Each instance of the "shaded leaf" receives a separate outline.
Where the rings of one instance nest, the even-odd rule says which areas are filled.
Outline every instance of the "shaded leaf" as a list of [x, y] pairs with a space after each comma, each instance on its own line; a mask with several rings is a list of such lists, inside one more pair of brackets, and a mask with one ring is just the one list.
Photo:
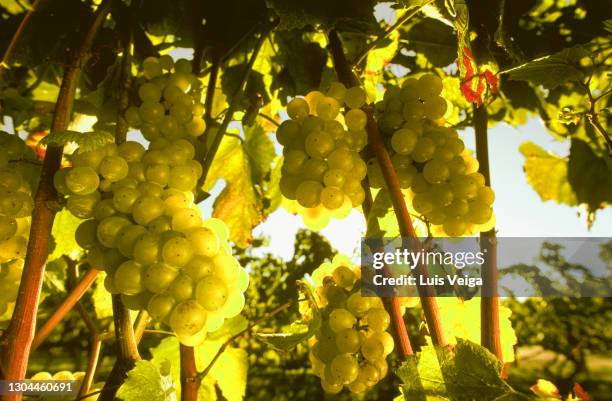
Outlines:
[[436, 67], [443, 67], [453, 63], [457, 56], [457, 40], [452, 28], [440, 21], [432, 18], [426, 18], [411, 27], [406, 36], [412, 50], [421, 53]]
[[603, 204], [612, 202], [612, 161], [610, 158], [598, 157], [587, 143], [578, 139], [572, 139], [568, 164], [567, 165], [567, 179], [576, 195], [578, 202], [582, 203], [586, 203], [591, 211], [595, 210], [603, 206]]
[[66, 131], [53, 132], [48, 135], [39, 142], [43, 145], [51, 145], [62, 146], [71, 143], [76, 143], [81, 151], [89, 151], [104, 146], [105, 144], [114, 142], [114, 136], [108, 132], [102, 131], [98, 131], [86, 133], [76, 132], [78, 131], [64, 130]]
[[362, 31], [376, 29], [377, 25], [372, 13], [372, 9], [375, 5], [375, 1], [371, 0], [356, 2], [349, 0], [313, 0], [305, 2], [298, 0], [267, 0], [267, 3], [280, 18], [279, 29], [287, 30], [303, 28], [310, 25], [315, 26], [321, 24], [331, 27], [338, 25], [349, 26]]
[[266, 133], [261, 125], [258, 124], [250, 127], [245, 127], [245, 140], [243, 145], [252, 168], [252, 173], [253, 179], [256, 183], [261, 184], [265, 177], [270, 172], [272, 165], [272, 163], [276, 155], [273, 142], [268, 134]]
[[580, 69], [579, 62], [582, 58], [588, 56], [588, 51], [581, 46], [576, 46], [567, 48], [558, 53], [533, 60], [519, 66], [501, 72], [509, 74], [510, 79], [530, 81], [538, 85], [542, 85], [549, 89], [553, 89], [565, 82], [579, 80], [583, 77], [583, 73]]

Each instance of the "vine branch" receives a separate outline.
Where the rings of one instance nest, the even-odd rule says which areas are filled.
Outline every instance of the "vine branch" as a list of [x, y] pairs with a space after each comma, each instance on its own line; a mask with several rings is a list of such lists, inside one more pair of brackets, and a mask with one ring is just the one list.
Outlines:
[[[413, 244], [419, 242], [400, 186], [398, 178], [373, 115], [371, 107], [366, 110], [367, 118], [366, 130], [368, 134], [369, 145], [373, 151], [379, 164], [389, 191], [402, 238], [411, 238]], [[441, 346], [446, 346], [438, 305], [431, 287], [418, 286], [419, 295], [433, 344]], [[347, 86], [354, 86], [358, 84], [358, 80], [349, 67], [340, 39], [336, 31], [332, 30], [329, 34], [329, 44], [338, 78]], [[418, 276], [427, 277], [426, 266], [419, 264], [414, 271]]]
[[612, 140], [606, 130], [603, 126], [599, 120], [597, 113], [596, 108], [597, 101], [606, 96], [610, 94], [610, 91], [604, 93], [596, 98], [593, 95], [589, 85], [590, 79], [586, 83], [580, 82], [585, 91], [588, 97], [590, 105], [588, 112], [586, 114], [587, 119], [595, 129], [604, 139], [606, 143], [609, 152], [612, 152]]
[[181, 401], [196, 401], [201, 380], [198, 376], [195, 359], [194, 347], [186, 346], [181, 343], [179, 347], [180, 357], [180, 371], [181, 393]]
[[[10, 380], [19, 380], [25, 377], [31, 347], [34, 336], [36, 317], [49, 246], [49, 240], [56, 210], [49, 205], [56, 201], [57, 196], [53, 183], [53, 178], [60, 166], [63, 150], [62, 146], [49, 146], [46, 151], [39, 184], [35, 196], [28, 244], [21, 281], [14, 311], [9, 327], [1, 341], [0, 348], [2, 358], [0, 362], [3, 366], [4, 378]], [[80, 47], [65, 70], [59, 92], [50, 132], [64, 131], [70, 122], [77, 84], [83, 67], [90, 58], [90, 50], [97, 32], [105, 20], [110, 10], [111, 0], [104, 0], [97, 8], [92, 22], [84, 37]], [[4, 396], [6, 401], [21, 401], [21, 395]]]
[[[491, 230], [480, 233], [480, 246], [484, 256], [481, 274], [483, 281], [483, 287], [486, 292], [481, 298], [481, 345], [488, 349], [501, 361], [502, 357], [499, 320], [498, 274], [497, 261], [497, 240], [494, 226]], [[485, 178], [485, 184], [491, 187], [488, 147], [488, 116], [486, 106], [473, 105], [473, 109], [477, 159], [479, 163], [479, 171]]]

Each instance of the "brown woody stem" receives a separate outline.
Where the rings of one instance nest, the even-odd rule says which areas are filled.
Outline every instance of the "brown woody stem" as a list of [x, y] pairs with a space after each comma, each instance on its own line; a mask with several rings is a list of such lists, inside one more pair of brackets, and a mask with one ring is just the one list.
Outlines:
[[197, 401], [198, 391], [201, 380], [198, 376], [195, 360], [194, 348], [180, 344], [180, 361], [181, 401]]
[[[499, 315], [499, 299], [497, 295], [498, 281], [497, 256], [497, 241], [495, 227], [488, 231], [480, 233], [480, 244], [481, 250], [484, 254], [484, 261], [481, 274], [486, 295], [481, 297], [481, 345], [488, 349], [502, 361], [502, 355], [500, 338]], [[488, 150], [488, 117], [486, 106], [474, 106], [474, 125], [476, 141], [476, 151], [479, 164], [479, 171], [485, 178], [486, 185], [491, 186], [490, 172]]]

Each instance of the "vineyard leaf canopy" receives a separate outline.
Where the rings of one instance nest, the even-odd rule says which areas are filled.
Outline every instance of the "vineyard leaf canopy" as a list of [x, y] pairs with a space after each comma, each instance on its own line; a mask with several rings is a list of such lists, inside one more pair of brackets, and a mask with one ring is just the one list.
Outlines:
[[169, 375], [170, 371], [169, 363], [167, 362], [160, 368], [152, 362], [143, 360], [137, 362], [134, 368], [127, 373], [127, 378], [117, 392], [117, 396], [124, 401], [139, 401], [143, 400], [156, 401], [177, 401], [174, 385], [172, 379]]

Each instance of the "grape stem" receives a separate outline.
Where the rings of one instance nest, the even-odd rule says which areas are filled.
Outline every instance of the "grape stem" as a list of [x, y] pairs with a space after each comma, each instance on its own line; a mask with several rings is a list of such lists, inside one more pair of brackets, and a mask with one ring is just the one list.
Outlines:
[[30, 352], [34, 352], [45, 340], [63, 319], [67, 313], [71, 311], [73, 307], [77, 304], [82, 297], [95, 281], [99, 273], [97, 270], [92, 268], [82, 277], [78, 284], [76, 284], [62, 303], [53, 313], [50, 317], [36, 333], [33, 339]]
[[179, 348], [180, 356], [180, 371], [181, 393], [181, 401], [196, 401], [201, 380], [199, 379], [196, 365], [194, 347], [186, 346], [181, 343]]
[[131, 322], [129, 310], [123, 305], [120, 294], [112, 294], [112, 300], [113, 316], [114, 320], [117, 351], [117, 359], [110, 374], [109, 375], [100, 395], [99, 401], [113, 401], [119, 387], [125, 379], [128, 371], [132, 369], [137, 361], [141, 359], [137, 348], [138, 344], [134, 333], [134, 329]]
[[[10, 324], [7, 331], [0, 342], [0, 352], [5, 380], [22, 380], [26, 374], [30, 351], [34, 335], [36, 318], [48, 252], [50, 235], [56, 211], [48, 206], [58, 197], [53, 185], [53, 176], [60, 167], [63, 151], [62, 146], [48, 146], [42, 168], [40, 180], [34, 199], [34, 206], [31, 223], [30, 234], [17, 300]], [[80, 74], [90, 57], [90, 50], [97, 32], [105, 20], [110, 10], [111, 0], [104, 0], [96, 10], [91, 25], [85, 34], [81, 46], [74, 54], [64, 73], [51, 126], [51, 133], [66, 130], [71, 119], [71, 113]], [[5, 401], [18, 401], [22, 399], [21, 395], [7, 395]]]
[[[212, 113], [214, 97], [217, 84], [218, 75], [220, 66], [220, 61], [219, 57], [215, 54], [213, 54], [212, 64], [210, 69], [210, 73], [208, 81], [207, 86], [204, 105], [205, 111], [204, 120], [209, 128], [214, 121], [212, 117]], [[200, 139], [204, 140], [205, 136], [204, 134]]]
[[[485, 347], [501, 361], [502, 357], [499, 320], [499, 298], [497, 294], [498, 282], [497, 253], [497, 240], [494, 226], [491, 230], [480, 233], [480, 245], [485, 261], [482, 267], [481, 275], [483, 282], [483, 287], [488, 294], [481, 297], [481, 345]], [[477, 159], [479, 163], [479, 171], [485, 178], [485, 184], [490, 187], [491, 185], [488, 146], [488, 115], [486, 106], [473, 105], [473, 113]]]
[[612, 152], [612, 140], [603, 126], [599, 120], [596, 109], [596, 105], [597, 101], [611, 93], [609, 91], [596, 98], [594, 97], [590, 88], [590, 78], [586, 83], [580, 82], [588, 97], [590, 106], [588, 111], [585, 114], [587, 118], [590, 123], [595, 129], [604, 139], [609, 152]]
[[[398, 343], [397, 352], [401, 360], [405, 361], [414, 354], [412, 346], [405, 323], [401, 307], [399, 297], [384, 297], [383, 301], [385, 308], [391, 317], [393, 328], [394, 340], [397, 345]], [[364, 213], [366, 224], [371, 224], [376, 232], [380, 232], [380, 228], [377, 219], [369, 222], [369, 218], [373, 203], [369, 182], [367, 176], [362, 182], [362, 186], [365, 192], [365, 198], [362, 206]], [[388, 275], [387, 266], [384, 266], [383, 274]], [[380, 246], [382, 249], [382, 241], [380, 241]]]
[[414, 7], [414, 9], [410, 11], [408, 10], [391, 26], [381, 35], [377, 39], [373, 41], [356, 57], [352, 63], [353, 68], [355, 68], [362, 63], [369, 53], [384, 42], [392, 33], [400, 28], [404, 24], [418, 14], [422, 9], [424, 7], [434, 2], [432, 0], [428, 0], [428, 1], [420, 5]]
[[130, 103], [130, 92], [132, 80], [131, 73], [131, 50], [133, 39], [133, 12], [138, 2], [134, 0], [129, 9], [129, 14], [127, 26], [121, 40], [122, 44], [122, 55], [120, 75], [118, 87], [119, 91], [117, 102], [118, 104], [118, 114], [115, 132], [115, 143], [120, 144], [126, 141], [127, 133], [129, 126], [124, 116], [125, 112], [128, 108]]
[[253, 328], [261, 323], [270, 319], [279, 313], [293, 306], [302, 300], [298, 299], [284, 304], [274, 309], [258, 319], [252, 322], [244, 329], [230, 337], [222, 344], [208, 365], [198, 375], [198, 385], [208, 374], [214, 366], [214, 365], [223, 353], [232, 342], [253, 329]]
[[[420, 243], [418, 238], [401, 189], [398, 178], [380, 133], [376, 122], [373, 117], [373, 109], [369, 107], [365, 109], [367, 116], [366, 130], [368, 134], [369, 145], [375, 155], [384, 177], [386, 185], [389, 191], [402, 238], [411, 239], [411, 244]], [[443, 346], [447, 345], [444, 335], [438, 305], [431, 287], [418, 286], [420, 299], [433, 344]], [[331, 30], [329, 34], [329, 44], [338, 78], [346, 87], [359, 85], [359, 81], [349, 67], [339, 36], [335, 30]], [[420, 264], [414, 270], [415, 275], [427, 277], [426, 265]]]
[[[199, 203], [207, 198], [207, 194], [201, 190], [206, 181], [207, 176], [217, 151], [227, 130], [229, 124], [232, 120], [233, 116], [239, 105], [240, 94], [244, 92], [251, 71], [263, 44], [268, 34], [276, 25], [276, 20], [263, 29], [257, 42], [252, 52], [239, 84], [232, 95], [230, 104], [222, 122], [217, 131], [203, 161], [203, 172], [197, 186], [198, 192], [196, 203]], [[211, 108], [213, 104], [206, 104], [206, 110]], [[213, 131], [207, 130], [206, 136]], [[212, 86], [209, 82], [209, 88]]]

